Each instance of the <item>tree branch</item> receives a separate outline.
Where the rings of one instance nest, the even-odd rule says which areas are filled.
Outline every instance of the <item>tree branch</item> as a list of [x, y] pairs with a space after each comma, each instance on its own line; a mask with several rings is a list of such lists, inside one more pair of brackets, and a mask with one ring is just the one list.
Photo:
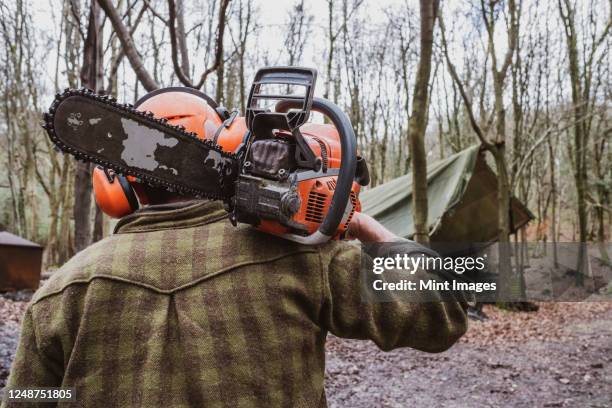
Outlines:
[[100, 6], [109, 18], [116, 33], [121, 43], [127, 57], [138, 79], [143, 85], [145, 89], [149, 92], [159, 88], [159, 86], [156, 81], [152, 78], [146, 69], [142, 60], [135, 46], [132, 36], [121, 19], [116, 9], [113, 5], [111, 0], [97, 0]]
[[202, 74], [201, 78], [196, 87], [201, 88], [210, 73], [214, 72], [222, 61], [223, 57], [223, 41], [225, 25], [226, 13], [230, 0], [221, 0], [220, 8], [219, 12], [216, 43], [215, 48], [215, 60], [212, 66], [210, 67]]
[[508, 4], [510, 15], [510, 19], [509, 40], [508, 49], [504, 58], [504, 61], [500, 70], [499, 73], [500, 76], [505, 77], [507, 70], [510, 65], [512, 61], [513, 56], [517, 47], [518, 35], [518, 29], [519, 19], [517, 15], [517, 9], [516, 5], [515, 0], [509, 0]]
[[149, 0], [143, 0], [144, 3], [153, 16], [160, 20], [163, 24], [167, 26], [168, 24], [168, 20], [164, 19], [151, 5]]
[[442, 16], [441, 14], [438, 18], [438, 23], [440, 27], [443, 50], [449, 71], [454, 82], [456, 84], [465, 105], [471, 125], [479, 140], [486, 149], [490, 149], [493, 148], [493, 144], [486, 139], [481, 128], [478, 124], [474, 116], [471, 100], [467, 94], [454, 66], [450, 60], [445, 33], [445, 27]]
[[71, 0], [70, 3], [70, 10], [75, 22], [75, 24], [79, 33], [81, 40], [85, 41], [85, 34], [83, 31], [80, 19], [80, 15], [78, 7], [80, 5], [73, 0]]
[[172, 56], [173, 67], [178, 79], [186, 86], [199, 89], [203, 86], [208, 76], [216, 70], [223, 61], [223, 41], [225, 26], [226, 15], [230, 0], [221, 0], [218, 17], [217, 34], [215, 42], [215, 58], [213, 64], [204, 71], [198, 83], [194, 85], [184, 72], [179, 63], [178, 56], [178, 48], [175, 23], [176, 21], [176, 6], [174, 0], [168, 0], [169, 12], [169, 28], [171, 40]]
[[[121, 49], [116, 57], [111, 62], [111, 66], [109, 70], [108, 80], [108, 84], [105, 93], [110, 95], [114, 86], [113, 79], [125, 55], [124, 49]], [[145, 3], [143, 5], [132, 26], [130, 29], [130, 35], [133, 36], [141, 21], [144, 14], [148, 7]]]
[[[168, 13], [169, 11], [168, 25], [171, 42], [171, 56], [173, 67], [178, 79], [186, 86], [196, 88], [188, 76], [188, 71], [186, 74], [183, 68], [179, 62], [178, 47], [179, 40], [177, 38], [176, 19], [176, 5], [174, 0], [168, 0]], [[183, 62], [185, 57], [183, 53]]]
[[[562, 132], [574, 126], [575, 126], [576, 122], [572, 122], [560, 128], [558, 128], [556, 123], [548, 128], [541, 137], [532, 144], [529, 150], [525, 154], [521, 156], [521, 160], [516, 172], [515, 175], [512, 187], [511, 188], [513, 191], [516, 186], [516, 182], [519, 178], [528, 161], [535, 151], [547, 138], [553, 134], [557, 134]], [[585, 121], [588, 117], [595, 115], [593, 114], [587, 115], [581, 118], [579, 122]]]

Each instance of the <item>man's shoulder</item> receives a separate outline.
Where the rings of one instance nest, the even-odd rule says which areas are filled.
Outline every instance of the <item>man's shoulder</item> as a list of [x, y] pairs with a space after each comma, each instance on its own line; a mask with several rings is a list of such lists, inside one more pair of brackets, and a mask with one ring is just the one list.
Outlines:
[[90, 281], [97, 276], [97, 272], [101, 271], [111, 263], [113, 258], [113, 252], [118, 245], [124, 245], [127, 237], [118, 235], [112, 235], [87, 247], [75, 255], [62, 266], [52, 273], [47, 282], [37, 290], [32, 299], [32, 303], [36, 303], [41, 300], [47, 297], [61, 292], [67, 287], [73, 284], [86, 283]]

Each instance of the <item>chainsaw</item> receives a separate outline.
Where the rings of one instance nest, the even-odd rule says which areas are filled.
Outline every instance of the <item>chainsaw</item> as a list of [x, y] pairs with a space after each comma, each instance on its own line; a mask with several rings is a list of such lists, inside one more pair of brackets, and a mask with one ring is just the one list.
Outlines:
[[[149, 185], [184, 195], [223, 201], [233, 224], [247, 223], [265, 232], [298, 242], [312, 245], [344, 237], [353, 213], [360, 211], [359, 190], [370, 182], [365, 160], [357, 156], [355, 135], [349, 118], [339, 107], [326, 99], [314, 97], [317, 70], [297, 67], [267, 67], [257, 72], [250, 90], [245, 117], [239, 117], [237, 111], [230, 113], [204, 94], [189, 88], [165, 88], [147, 94], [134, 105], [118, 103], [114, 98], [84, 89], [76, 90], [68, 89], [57, 95], [44, 119], [44, 128], [58, 149], [83, 161], [96, 163], [99, 167], [94, 172], [94, 185], [97, 189], [96, 174], [103, 174], [104, 183], [119, 179], [126, 193], [130, 183], [138, 192], [138, 186]], [[194, 94], [201, 94], [206, 105], [201, 116], [185, 115], [186, 108]], [[307, 123], [312, 110], [323, 114], [332, 124]], [[167, 107], [163, 110], [156, 108], [161, 100]], [[182, 124], [191, 123], [190, 129]]]

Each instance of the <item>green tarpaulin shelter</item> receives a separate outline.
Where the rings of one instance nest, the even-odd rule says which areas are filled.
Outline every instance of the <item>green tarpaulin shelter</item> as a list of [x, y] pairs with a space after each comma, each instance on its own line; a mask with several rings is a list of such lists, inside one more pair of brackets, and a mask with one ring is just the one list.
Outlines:
[[[429, 165], [427, 170], [428, 188], [428, 222], [431, 240], [435, 242], [478, 242], [482, 243], [495, 241], [497, 237], [497, 185], [495, 173], [487, 164], [479, 146], [473, 146], [443, 160]], [[412, 193], [412, 177], [410, 173], [386, 183], [364, 191], [360, 195], [363, 212], [372, 216], [397, 235], [408, 238], [414, 234], [411, 197]], [[529, 210], [513, 196], [511, 213], [512, 233], [530, 221], [533, 217]]]

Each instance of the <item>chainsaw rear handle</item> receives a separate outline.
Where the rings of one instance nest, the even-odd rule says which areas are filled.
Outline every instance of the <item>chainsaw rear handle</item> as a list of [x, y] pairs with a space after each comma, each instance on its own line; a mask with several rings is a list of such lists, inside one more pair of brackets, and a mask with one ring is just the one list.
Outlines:
[[[352, 125], [347, 114], [332, 102], [324, 98], [314, 97], [311, 109], [328, 117], [338, 131], [341, 145], [341, 162], [336, 187], [326, 216], [316, 232], [306, 237], [295, 234], [286, 234], [282, 237], [304, 244], [311, 245], [323, 243], [329, 240], [335, 235], [344, 215], [346, 207], [349, 201], [357, 165], [357, 154], [356, 139]], [[275, 105], [275, 111], [280, 112], [286, 112], [290, 109], [300, 109], [301, 105], [297, 102], [286, 100], [282, 100]]]

